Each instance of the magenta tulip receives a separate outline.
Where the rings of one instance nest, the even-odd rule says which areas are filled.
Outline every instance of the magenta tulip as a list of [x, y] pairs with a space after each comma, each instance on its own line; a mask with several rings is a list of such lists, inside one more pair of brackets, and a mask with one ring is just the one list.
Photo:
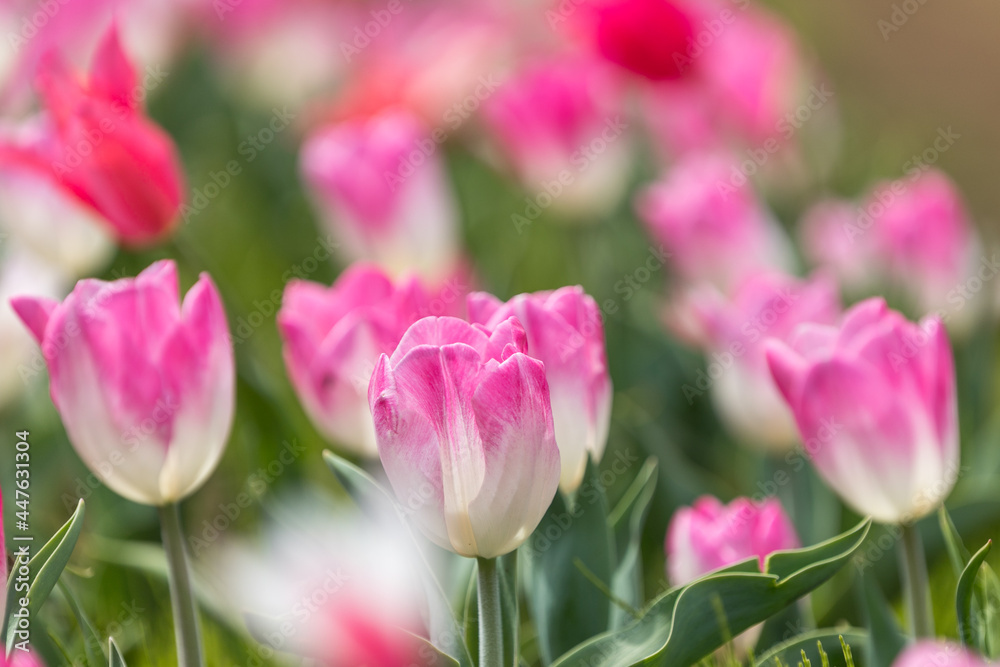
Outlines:
[[909, 523], [936, 509], [950, 492], [959, 474], [959, 445], [954, 364], [946, 332], [937, 318], [929, 317], [915, 325], [887, 307], [883, 300], [875, 297], [849, 309], [840, 327], [803, 324], [787, 343], [771, 340], [767, 352], [768, 363], [779, 389], [794, 414], [804, 446], [822, 477], [851, 507], [884, 523]]
[[468, 299], [470, 321], [492, 328], [500, 326], [513, 316], [522, 324], [527, 334], [528, 354], [543, 363], [551, 397], [556, 442], [559, 447], [562, 469], [559, 488], [568, 493], [576, 490], [582, 481], [588, 455], [599, 461], [604, 451], [608, 435], [612, 397], [612, 387], [607, 365], [601, 314], [593, 298], [585, 294], [581, 287], [565, 287], [555, 291], [519, 295], [505, 303], [486, 293], [472, 293]]
[[374, 458], [378, 455], [368, 396], [369, 380], [381, 354], [392, 354], [409, 325], [431, 313], [431, 300], [421, 282], [415, 276], [394, 283], [380, 268], [366, 264], [357, 264], [345, 271], [331, 287], [305, 281], [292, 281], [286, 288], [277, 323], [283, 339], [286, 365], [293, 384], [312, 421], [328, 438], [357, 455]]
[[223, 452], [233, 419], [235, 370], [229, 331], [220, 297], [210, 278], [204, 273], [180, 305], [176, 267], [172, 261], [158, 261], [136, 277], [109, 282], [83, 279], [62, 303], [26, 296], [12, 300], [14, 308], [40, 344], [49, 368], [52, 399], [61, 415], [72, 445], [93, 473], [115, 492], [135, 502], [153, 505], [171, 504], [193, 493], [212, 474]]
[[559, 486], [560, 456], [555, 440], [550, 399], [543, 363], [526, 355], [527, 341], [523, 328], [513, 317], [487, 333], [484, 328], [450, 317], [420, 319], [408, 330], [392, 356], [382, 355], [372, 376], [369, 395], [380, 459], [397, 497], [403, 505], [414, 510], [413, 516], [430, 540], [461, 555], [491, 559], [514, 550], [528, 538], [546, 512]]

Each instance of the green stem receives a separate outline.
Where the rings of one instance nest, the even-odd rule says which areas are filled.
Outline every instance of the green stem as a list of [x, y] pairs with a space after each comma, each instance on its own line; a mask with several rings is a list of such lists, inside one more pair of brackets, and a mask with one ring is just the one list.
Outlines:
[[479, 621], [479, 648], [480, 654], [479, 667], [503, 667], [503, 648], [502, 625], [499, 579], [496, 560], [490, 559], [478, 558], [478, 599]]
[[173, 611], [178, 659], [178, 667], [203, 667], [201, 641], [196, 602], [194, 598], [185, 548], [178, 503], [159, 507], [163, 544], [168, 563], [170, 592]]
[[909, 619], [911, 633], [917, 638], [933, 637], [934, 631], [934, 623], [930, 597], [929, 582], [922, 542], [915, 524], [901, 524], [902, 538], [902, 570], [904, 590], [910, 613]]

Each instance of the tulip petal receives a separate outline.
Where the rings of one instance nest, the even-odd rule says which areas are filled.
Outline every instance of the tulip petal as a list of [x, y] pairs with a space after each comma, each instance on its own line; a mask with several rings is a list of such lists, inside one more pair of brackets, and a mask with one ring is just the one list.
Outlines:
[[35, 339], [40, 345], [44, 341], [46, 326], [54, 310], [58, 305], [58, 301], [53, 299], [34, 297], [14, 297], [10, 302], [12, 308], [24, 323]]
[[560, 454], [555, 442], [551, 408], [546, 398], [547, 386], [544, 367], [540, 362], [523, 354], [515, 354], [484, 377], [473, 395], [472, 404], [485, 458], [486, 475], [469, 509], [479, 556], [493, 558], [507, 553], [523, 543], [538, 524], [553, 499], [560, 472]]

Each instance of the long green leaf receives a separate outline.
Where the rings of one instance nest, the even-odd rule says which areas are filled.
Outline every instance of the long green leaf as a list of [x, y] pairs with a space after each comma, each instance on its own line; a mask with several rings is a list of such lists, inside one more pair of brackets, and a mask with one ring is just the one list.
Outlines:
[[127, 666], [123, 657], [113, 638], [109, 638], [109, 647], [110, 661], [109, 663], [110, 667], [127, 667]]
[[[615, 598], [635, 608], [641, 607], [643, 599], [643, 568], [641, 548], [642, 533], [657, 484], [657, 459], [650, 457], [644, 464], [636, 478], [609, 517], [609, 521], [614, 532], [618, 561], [611, 578], [611, 590]], [[635, 619], [617, 604], [612, 609], [610, 629], [618, 629]]]
[[[756, 559], [749, 559], [685, 586], [668, 591], [647, 606], [642, 618], [620, 630], [596, 637], [561, 657], [554, 665], [569, 667], [584, 664], [594, 667], [619, 667], [638, 665], [681, 667], [695, 663], [723, 645], [729, 632], [732, 637], [763, 621], [826, 581], [842, 568], [863, 542], [872, 522], [866, 519], [851, 530], [831, 540], [809, 548], [772, 554], [766, 561], [763, 573], [759, 571]], [[720, 607], [725, 615], [726, 628], [721, 627], [716, 611]]]
[[964, 569], [959, 579], [956, 591], [956, 608], [958, 620], [959, 636], [965, 646], [976, 647], [975, 618], [972, 612], [974, 587], [976, 578], [980, 568], [989, 552], [993, 541], [988, 541], [980, 550], [973, 555]]
[[906, 638], [880, 590], [877, 579], [867, 570], [860, 581], [871, 639], [868, 644], [868, 662], [874, 667], [891, 667], [896, 658], [906, 645]]

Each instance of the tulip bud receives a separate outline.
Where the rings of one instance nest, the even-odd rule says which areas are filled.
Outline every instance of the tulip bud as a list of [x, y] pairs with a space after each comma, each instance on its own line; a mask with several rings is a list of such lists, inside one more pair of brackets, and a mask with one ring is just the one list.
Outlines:
[[883, 299], [873, 298], [856, 305], [847, 312], [841, 326], [801, 325], [786, 343], [769, 340], [766, 355], [777, 386], [794, 414], [804, 446], [821, 476], [853, 509], [886, 524], [911, 522], [936, 509], [950, 493], [959, 473], [959, 445], [954, 365], [948, 339], [940, 320], [931, 316], [916, 324], [888, 309]]
[[487, 293], [472, 293], [468, 299], [470, 321], [491, 329], [500, 326], [511, 317], [516, 317], [523, 326], [527, 335], [528, 355], [543, 362], [551, 398], [556, 442], [559, 448], [562, 467], [560, 487], [566, 494], [575, 491], [582, 482], [588, 455], [599, 461], [607, 444], [612, 397], [612, 387], [607, 365], [601, 314], [595, 301], [578, 287], [565, 287], [555, 291], [518, 295], [505, 304]]
[[606, 64], [596, 60], [575, 57], [538, 62], [507, 79], [504, 84], [484, 105], [484, 117], [523, 183], [536, 194], [533, 202], [538, 209], [551, 209], [572, 214], [572, 219], [595, 218], [618, 202], [627, 184], [630, 158], [627, 115], [623, 114], [622, 87]]
[[661, 243], [672, 256], [674, 268], [681, 278], [692, 283], [709, 282], [725, 293], [752, 273], [762, 269], [788, 269], [793, 261], [788, 242], [780, 228], [760, 202], [750, 185], [733, 160], [723, 156], [698, 154], [683, 157], [660, 182], [646, 189], [637, 199], [637, 210], [652, 236]]
[[513, 317], [487, 334], [484, 329], [453, 317], [419, 319], [406, 333], [391, 357], [382, 354], [370, 381], [369, 396], [380, 457], [388, 479], [402, 505], [414, 509], [413, 516], [426, 535], [437, 544], [466, 557], [496, 558], [515, 549], [529, 537], [551, 504], [559, 485], [560, 455], [555, 441], [550, 398], [543, 363], [528, 356], [525, 331]]
[[322, 129], [306, 141], [301, 158], [302, 172], [324, 217], [337, 238], [345, 260], [373, 261], [395, 275], [413, 271], [435, 281], [455, 268], [457, 257], [457, 220], [451, 193], [446, 182], [438, 144], [414, 116], [401, 112], [387, 112], [374, 118], [351, 120]]
[[765, 342], [772, 339], [787, 341], [796, 327], [802, 323], [835, 324], [840, 314], [839, 299], [835, 285], [821, 278], [803, 282], [784, 274], [762, 273], [750, 277], [738, 286], [733, 295], [728, 299], [714, 290], [700, 290], [694, 297], [692, 306], [709, 341], [705, 352], [710, 355], [709, 377], [712, 397], [722, 417], [733, 432], [753, 445], [777, 452], [786, 451], [798, 442], [798, 434], [793, 417], [775, 385], [766, 361]]
[[[765, 560], [772, 552], [799, 548], [800, 543], [791, 522], [777, 499], [769, 498], [758, 504], [746, 498], [738, 498], [725, 506], [715, 497], [705, 496], [698, 499], [693, 506], [680, 508], [671, 519], [666, 539], [667, 571], [671, 586], [682, 586], [716, 570], [753, 557], [758, 558], [762, 572]], [[746, 654], [756, 643], [762, 628], [762, 624], [749, 629], [733, 640], [738, 654]]]
[[281, 310], [278, 315], [278, 326], [283, 339], [286, 365], [294, 386], [314, 424], [330, 439], [355, 454], [373, 458], [378, 455], [368, 396], [369, 381], [380, 355], [391, 354], [410, 325], [422, 317], [431, 314], [431, 301], [421, 282], [413, 276], [395, 283], [379, 269], [371, 265], [357, 264], [345, 271], [331, 287], [305, 281], [293, 281], [286, 287]]
[[218, 293], [208, 274], [203, 274], [180, 306], [176, 267], [172, 261], [157, 261], [136, 277], [114, 281], [82, 280], [62, 303], [40, 298], [22, 297], [12, 300], [13, 307], [40, 344], [49, 368], [51, 394], [74, 448], [93, 473], [115, 492], [133, 501], [151, 505], [163, 505], [179, 501], [199, 488], [214, 470], [223, 452], [233, 419], [235, 373], [232, 348], [225, 313]]
[[893, 667], [988, 667], [990, 663], [984, 659], [959, 645], [947, 642], [923, 640], [905, 649], [894, 661]]
[[0, 164], [42, 175], [100, 216], [122, 243], [135, 246], [148, 244], [162, 238], [176, 223], [183, 198], [183, 178], [175, 147], [169, 136], [142, 114], [139, 102], [145, 95], [134, 69], [121, 48], [116, 30], [113, 26], [99, 44], [88, 80], [83, 84], [54, 53], [42, 63], [37, 82], [47, 113], [34, 140], [26, 144], [7, 141], [0, 143]]

